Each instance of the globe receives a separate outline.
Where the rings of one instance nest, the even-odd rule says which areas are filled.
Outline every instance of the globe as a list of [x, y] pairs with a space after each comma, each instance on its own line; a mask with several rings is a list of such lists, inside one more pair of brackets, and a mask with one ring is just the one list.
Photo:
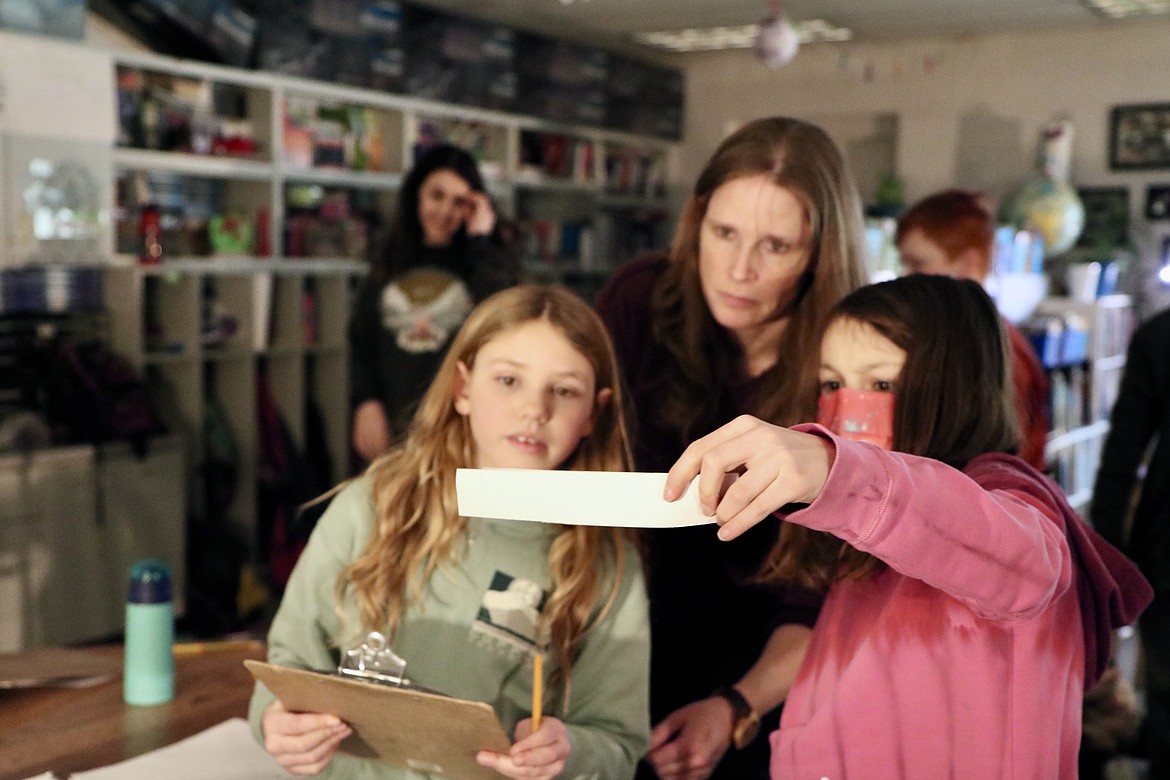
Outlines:
[[1035, 174], [1022, 182], [1015, 190], [1004, 199], [1000, 212], [1000, 219], [1018, 228], [1036, 230], [1044, 239], [1044, 254], [1046, 258], [1065, 252], [1073, 246], [1084, 228], [1085, 214], [1084, 206], [1075, 190], [1065, 181], [1050, 178], [1041, 174]]

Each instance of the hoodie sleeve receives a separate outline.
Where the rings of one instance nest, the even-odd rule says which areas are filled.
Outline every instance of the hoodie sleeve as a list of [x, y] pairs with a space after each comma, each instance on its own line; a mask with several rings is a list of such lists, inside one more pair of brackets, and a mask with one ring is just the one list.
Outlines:
[[630, 545], [626, 552], [619, 593], [608, 615], [590, 630], [572, 669], [572, 688], [569, 711], [564, 719], [572, 750], [560, 777], [566, 780], [592, 780], [633, 778], [638, 761], [649, 746], [649, 613], [639, 554]]
[[831, 439], [837, 450], [828, 480], [814, 503], [783, 518], [837, 536], [860, 550], [871, 553], [902, 574], [917, 579], [966, 603], [976, 614], [995, 621], [1027, 620], [1045, 609], [1073, 583], [1072, 564], [1058, 509], [1039, 491], [1015, 487], [989, 489], [962, 472], [933, 459], [886, 451], [877, 447], [837, 438], [819, 426], [803, 425], [795, 428]]
[[[1153, 591], [1135, 564], [1085, 522], [1071, 507], [1058, 487], [1051, 480], [1035, 475], [1040, 489], [1047, 491], [1052, 502], [1060, 508], [1076, 575], [1076, 586], [1082, 617], [1086, 665], [1085, 686], [1088, 691], [1095, 685], [1108, 666], [1112, 649], [1112, 632], [1121, 627], [1132, 624], [1153, 598]], [[1024, 484], [1033, 477], [1019, 467], [1010, 456], [996, 454], [983, 456], [972, 463], [967, 472], [979, 479], [985, 479], [994, 484]]]
[[[321, 671], [334, 671], [339, 661], [339, 653], [333, 645], [333, 638], [339, 634], [340, 624], [335, 612], [333, 589], [340, 571], [364, 549], [373, 527], [373, 508], [368, 482], [362, 477], [334, 497], [315, 528], [290, 577], [268, 633], [268, 662], [276, 665]], [[256, 682], [249, 710], [249, 719], [254, 735], [263, 744], [261, 725], [264, 711], [276, 697], [261, 683]]]
[[833, 534], [879, 558], [897, 570], [961, 599], [984, 618], [1000, 620], [1026, 619], [1041, 611], [1069, 587], [1076, 588], [1082, 615], [1086, 665], [1085, 690], [1094, 686], [1108, 665], [1113, 630], [1133, 622], [1153, 597], [1151, 588], [1134, 565], [1077, 516], [1055, 484], [1014, 456], [996, 453], [978, 456], [961, 472], [935, 460], [896, 453], [835, 437], [818, 426], [806, 425], [797, 428], [833, 439], [837, 454], [822, 494], [810, 506], [783, 518]]

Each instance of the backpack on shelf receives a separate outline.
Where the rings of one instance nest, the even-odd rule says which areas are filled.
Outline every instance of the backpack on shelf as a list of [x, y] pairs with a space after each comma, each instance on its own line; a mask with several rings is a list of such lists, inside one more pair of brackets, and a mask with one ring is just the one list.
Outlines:
[[258, 433], [258, 521], [261, 544], [261, 558], [266, 562], [271, 583], [279, 590], [283, 590], [295, 564], [306, 544], [311, 525], [307, 530], [299, 519], [300, 506], [324, 492], [328, 485], [321, 483], [303, 453], [297, 446], [290, 429], [275, 400], [266, 371], [260, 371], [256, 378], [255, 392]]
[[199, 490], [201, 498], [201, 510], [193, 513], [188, 522], [187, 535], [187, 607], [182, 623], [183, 629], [199, 637], [220, 636], [241, 629], [239, 598], [244, 569], [254, 547], [232, 522], [230, 510], [239, 486], [240, 450], [225, 409], [214, 391], [209, 389], [204, 396], [201, 434], [203, 458], [199, 466]]
[[57, 441], [78, 441], [98, 443], [128, 441], [144, 452], [148, 438], [167, 432], [146, 385], [128, 361], [99, 342], [76, 343], [65, 339], [54, 339], [42, 347], [43, 382], [46, 414]]

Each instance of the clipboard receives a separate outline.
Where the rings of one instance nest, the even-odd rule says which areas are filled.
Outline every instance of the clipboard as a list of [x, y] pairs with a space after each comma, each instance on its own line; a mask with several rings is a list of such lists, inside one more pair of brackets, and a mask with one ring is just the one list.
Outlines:
[[475, 755], [480, 749], [506, 754], [511, 745], [492, 707], [486, 703], [469, 701], [408, 687], [402, 687], [349, 678], [334, 674], [290, 668], [246, 659], [244, 664], [256, 679], [267, 687], [288, 710], [330, 713], [339, 717], [352, 727], [354, 733], [340, 744], [339, 750], [349, 755], [374, 760], [420, 772], [437, 774], [462, 780], [499, 780], [500, 774], [475, 762]]

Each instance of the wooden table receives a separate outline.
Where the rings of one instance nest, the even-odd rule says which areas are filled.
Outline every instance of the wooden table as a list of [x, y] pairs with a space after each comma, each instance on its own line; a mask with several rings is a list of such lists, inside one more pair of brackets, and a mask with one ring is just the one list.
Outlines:
[[[62, 775], [112, 764], [171, 744], [233, 717], [245, 717], [254, 681], [242, 663], [244, 659], [265, 660], [264, 643], [257, 642], [199, 653], [176, 654], [176, 696], [169, 704], [137, 708], [123, 703], [121, 674], [110, 681], [83, 688], [40, 688], [20, 690], [0, 690], [0, 780], [18, 780], [49, 771]], [[92, 647], [88, 652], [121, 659], [122, 646]]]

